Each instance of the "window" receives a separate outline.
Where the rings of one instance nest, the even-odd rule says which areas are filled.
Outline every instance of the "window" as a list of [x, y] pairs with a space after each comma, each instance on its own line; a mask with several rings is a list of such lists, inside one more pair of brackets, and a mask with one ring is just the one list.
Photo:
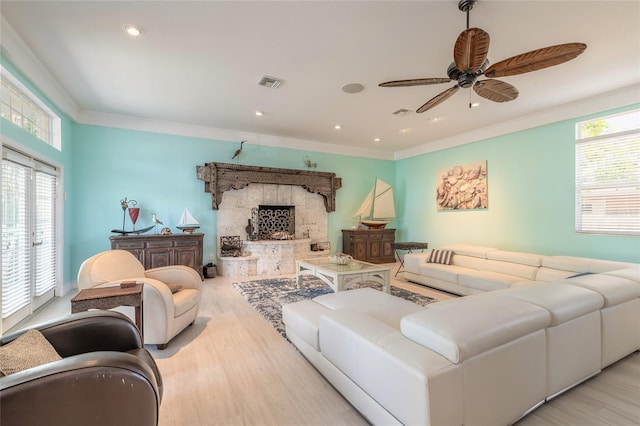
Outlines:
[[16, 125], [46, 143], [54, 147], [59, 150], [61, 149], [61, 121], [59, 117], [33, 94], [30, 90], [3, 68], [0, 67], [0, 116]]
[[2, 170], [0, 183], [2, 200], [1, 220], [2, 224], [2, 236], [0, 240], [2, 248], [2, 268], [0, 274], [2, 284], [0, 296], [1, 305], [0, 330], [5, 331], [30, 315], [33, 311], [53, 297], [58, 279], [56, 245], [56, 190], [58, 178], [58, 169], [5, 147], [2, 151]]
[[575, 153], [576, 163], [576, 232], [581, 233], [617, 235], [640, 235], [640, 109], [624, 113], [582, 122], [576, 124], [576, 149]]

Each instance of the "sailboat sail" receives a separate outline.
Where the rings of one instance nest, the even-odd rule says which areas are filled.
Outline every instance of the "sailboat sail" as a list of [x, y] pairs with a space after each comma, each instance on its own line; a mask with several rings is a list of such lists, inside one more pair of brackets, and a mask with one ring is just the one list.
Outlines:
[[185, 208], [180, 218], [178, 225], [178, 227], [198, 227], [199, 223], [191, 214], [186, 208]]
[[364, 224], [370, 226], [383, 226], [395, 219], [395, 212], [393, 192], [393, 188], [385, 182], [377, 178], [373, 189], [368, 193], [360, 207], [353, 217], [358, 219]]

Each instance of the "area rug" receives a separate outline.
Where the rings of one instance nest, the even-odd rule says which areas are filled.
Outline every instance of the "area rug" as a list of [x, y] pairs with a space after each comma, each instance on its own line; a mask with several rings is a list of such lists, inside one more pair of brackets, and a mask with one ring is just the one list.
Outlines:
[[[282, 305], [306, 299], [311, 299], [317, 296], [334, 292], [331, 288], [318, 278], [311, 276], [303, 276], [300, 288], [297, 287], [295, 278], [269, 279], [241, 282], [233, 282], [233, 286], [249, 303], [253, 308], [272, 324], [272, 325], [282, 336], [286, 338], [285, 328], [282, 319]], [[391, 294], [424, 306], [437, 300], [426, 296], [396, 287], [391, 286]], [[352, 285], [353, 288], [369, 287], [379, 290], [383, 289], [381, 285], [375, 282], [362, 282]]]

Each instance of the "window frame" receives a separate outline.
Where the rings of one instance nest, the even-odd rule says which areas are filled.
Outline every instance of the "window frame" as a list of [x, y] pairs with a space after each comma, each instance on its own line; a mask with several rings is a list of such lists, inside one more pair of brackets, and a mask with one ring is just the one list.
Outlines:
[[0, 79], [5, 81], [15, 88], [22, 101], [30, 103], [48, 117], [49, 121], [48, 132], [48, 136], [47, 140], [41, 138], [36, 134], [28, 129], [27, 123], [31, 121], [29, 117], [25, 117], [22, 109], [20, 112], [21, 120], [21, 124], [17, 124], [13, 120], [5, 118], [10, 123], [21, 128], [26, 132], [30, 134], [46, 144], [55, 148], [60, 152], [62, 148], [61, 121], [61, 117], [50, 108], [34, 93], [4, 67], [0, 66]]
[[[640, 109], [633, 109], [628, 111], [584, 120], [575, 124], [575, 230], [577, 234], [619, 236], [640, 236], [640, 163], [633, 148], [640, 145]], [[603, 133], [593, 136], [583, 136], [581, 129], [584, 124], [622, 117], [627, 115], [630, 119], [630, 127]], [[593, 158], [598, 149], [604, 155], [599, 159]], [[585, 214], [596, 213], [588, 220], [584, 220]], [[591, 171], [590, 177], [584, 178], [585, 169]], [[631, 169], [632, 173], [627, 173], [627, 167]], [[609, 178], [603, 178], [606, 173]], [[597, 175], [596, 171], [602, 171]]]

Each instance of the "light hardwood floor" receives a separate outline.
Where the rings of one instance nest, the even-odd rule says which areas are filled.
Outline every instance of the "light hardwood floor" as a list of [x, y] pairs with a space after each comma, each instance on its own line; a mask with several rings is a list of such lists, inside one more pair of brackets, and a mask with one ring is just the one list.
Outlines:
[[[237, 425], [367, 425], [366, 421], [304, 358], [297, 350], [277, 333], [232, 287], [233, 278], [205, 279], [200, 314], [195, 323], [171, 341], [166, 350], [158, 351], [152, 346], [147, 346], [156, 359], [164, 381], [165, 391], [160, 414], [160, 426]], [[545, 404], [519, 422], [517, 426], [602, 426], [607, 425], [640, 426], [640, 352], [635, 352], [578, 387]], [[30, 323], [35, 323], [70, 313], [70, 295], [48, 304]], [[392, 284], [444, 300], [452, 296], [398, 279], [392, 279]], [[393, 276], [398, 266], [389, 263]]]

